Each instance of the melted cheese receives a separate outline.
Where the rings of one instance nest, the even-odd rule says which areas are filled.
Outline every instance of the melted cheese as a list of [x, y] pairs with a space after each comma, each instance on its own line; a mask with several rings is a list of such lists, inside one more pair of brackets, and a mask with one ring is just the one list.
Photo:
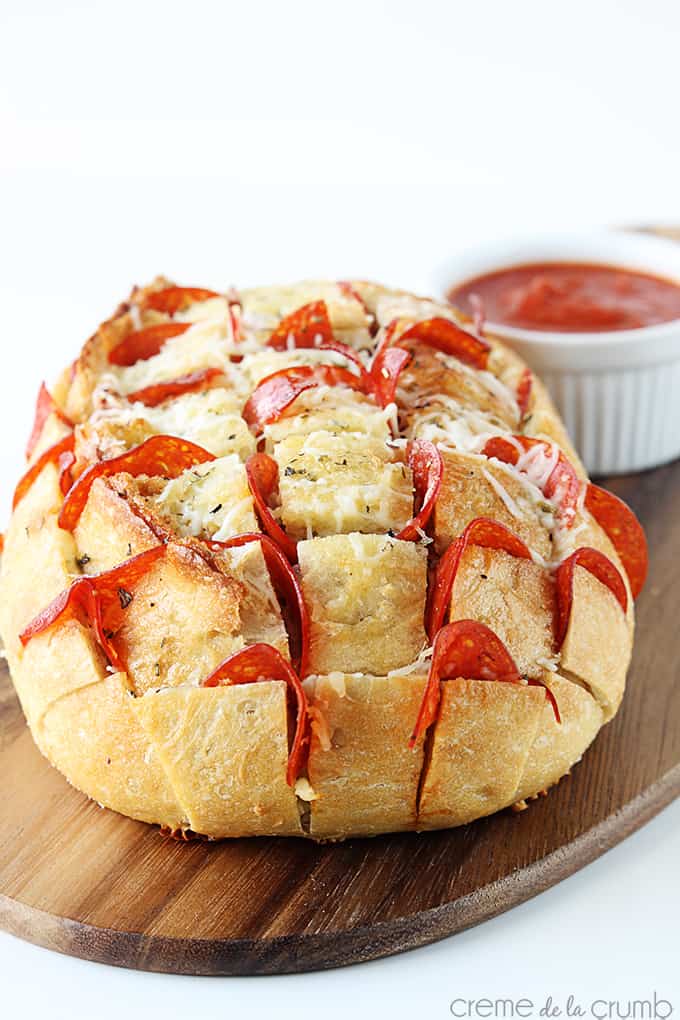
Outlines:
[[523, 474], [540, 490], [544, 489], [559, 459], [559, 449], [553, 444], [548, 445], [538, 444], [525, 450], [521, 443], [516, 443], [519, 453], [516, 468], [519, 473]]
[[194, 302], [185, 309], [176, 313], [174, 317], [175, 322], [208, 323], [220, 328], [225, 337], [230, 336], [230, 317], [228, 300], [223, 296], [219, 296], [199, 302]]
[[[93, 402], [96, 409], [90, 420], [93, 427], [104, 432], [118, 425], [122, 434], [113, 452], [102, 446], [106, 456], [111, 456], [141, 441], [138, 435], [140, 425], [148, 427], [148, 431], [182, 438], [201, 446], [219, 458], [235, 452], [243, 461], [256, 451], [256, 441], [240, 414], [241, 399], [232, 391], [222, 387], [184, 395], [167, 401], [156, 407], [148, 407], [139, 402], [126, 403], [115, 392], [115, 380], [108, 375], [102, 378], [93, 396]], [[125, 432], [129, 433], [129, 443], [123, 441]]]
[[433, 647], [429, 646], [423, 649], [414, 661], [402, 667], [392, 670], [388, 673], [388, 677], [408, 676], [414, 673], [421, 673], [425, 675], [429, 673], [433, 651]]
[[435, 356], [446, 368], [468, 377], [476, 383], [481, 385], [497, 400], [505, 406], [510, 418], [518, 425], [520, 420], [520, 414], [515, 392], [490, 371], [473, 368], [453, 356], [437, 351]]
[[495, 436], [505, 436], [508, 432], [493, 416], [482, 411], [463, 408], [455, 399], [443, 394], [435, 394], [428, 400], [429, 408], [415, 411], [411, 416], [408, 431], [409, 438], [420, 438], [432, 441], [441, 447], [464, 452], [478, 452], [485, 444], [487, 440]]
[[254, 354], [249, 354], [244, 357], [240, 367], [251, 389], [253, 389], [267, 376], [284, 369], [301, 365], [332, 364], [347, 367], [347, 359], [337, 352], [326, 350], [321, 351], [314, 348], [293, 348], [285, 351], [277, 351], [273, 349], [266, 349]]
[[306, 802], [311, 802], [318, 799], [319, 795], [315, 793], [308, 779], [304, 777], [299, 777], [295, 783], [295, 796]]
[[380, 293], [375, 304], [375, 312], [378, 323], [382, 327], [386, 327], [395, 319], [407, 319], [406, 328], [417, 321], [435, 317], [445, 317], [457, 322], [454, 310], [442, 309], [442, 306], [430, 300], [417, 298], [407, 294], [393, 293], [386, 294]]
[[242, 292], [244, 316], [250, 321], [259, 324], [259, 328], [273, 330], [280, 320], [304, 305], [314, 301], [325, 300], [330, 319], [337, 336], [337, 331], [354, 330], [367, 327], [368, 321], [363, 305], [350, 295], [346, 294], [335, 282], [323, 281], [305, 281], [291, 286], [254, 288]]
[[386, 442], [353, 433], [334, 434], [324, 430], [306, 435], [290, 436], [275, 445], [274, 455], [279, 467], [279, 487], [281, 503], [281, 516], [286, 529], [296, 538], [352, 532], [377, 533], [400, 530], [413, 514], [412, 478], [410, 470], [396, 458], [395, 452]]
[[160, 382], [165, 382], [211, 367], [221, 368], [235, 385], [237, 380], [229, 360], [229, 349], [223, 323], [209, 320], [198, 322], [183, 334], [167, 340], [159, 353], [152, 357], [124, 367], [110, 366], [110, 372], [114, 375], [118, 392], [124, 395]]
[[524, 518], [525, 514], [518, 504], [510, 495], [495, 476], [485, 469], [482, 469], [482, 473], [485, 478], [505, 505], [511, 515], [518, 519]]
[[233, 454], [214, 461], [191, 468], [175, 479], [169, 480], [155, 501], [160, 512], [171, 519], [176, 530], [180, 535], [209, 537], [221, 541], [243, 533], [258, 530], [244, 467], [238, 457]]
[[389, 438], [396, 411], [395, 405], [391, 404], [385, 409], [380, 408], [368, 398], [346, 387], [336, 387], [320, 386], [303, 392], [286, 413], [278, 420], [263, 429], [268, 452], [273, 449], [274, 444], [292, 435], [307, 435], [313, 432], [324, 431], [335, 434], [350, 432], [385, 440]]
[[[553, 541], [551, 558], [548, 562], [537, 554], [531, 554], [535, 561], [547, 567], [553, 567], [569, 555], [577, 546], [577, 536], [586, 526], [585, 522], [573, 527], [574, 516], [583, 508], [586, 489], [582, 485], [576, 510], [569, 514], [558, 514], [561, 495], [559, 487], [550, 501], [544, 494], [543, 490], [559, 459], [560, 448], [553, 444], [546, 447], [539, 445], [526, 449], [508, 434], [507, 439], [517, 448], [519, 456], [516, 466], [490, 457], [490, 461], [498, 469], [510, 474], [522, 487], [527, 503], [543, 525], [551, 532]], [[504, 501], [510, 510], [509, 503]]]
[[157, 432], [181, 437], [197, 444], [219, 457], [235, 452], [244, 460], [256, 451], [256, 442], [246, 423], [240, 415], [240, 398], [231, 391], [221, 387], [200, 393], [190, 393], [153, 408], [147, 408], [140, 404], [131, 404], [135, 417], [146, 419]]
[[[243, 318], [239, 304], [235, 303], [230, 306], [229, 298], [220, 296], [206, 301], [192, 304], [188, 309], [175, 315], [175, 320], [200, 324], [217, 330], [224, 339], [224, 351], [226, 355], [242, 357], [246, 354], [260, 351], [262, 347], [260, 331], [247, 319]], [[238, 302], [240, 297], [234, 291], [231, 296], [233, 301]], [[234, 324], [232, 319], [236, 320], [238, 336], [234, 336]]]

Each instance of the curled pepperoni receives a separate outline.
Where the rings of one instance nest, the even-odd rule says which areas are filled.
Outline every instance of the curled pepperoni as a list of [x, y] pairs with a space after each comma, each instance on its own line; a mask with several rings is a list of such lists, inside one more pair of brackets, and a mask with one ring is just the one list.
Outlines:
[[518, 407], [520, 412], [520, 418], [524, 418], [528, 410], [533, 388], [533, 375], [530, 369], [525, 368], [518, 382], [516, 395]]
[[290, 563], [277, 543], [268, 536], [260, 533], [245, 533], [224, 541], [209, 540], [206, 544], [213, 550], [228, 549], [242, 546], [256, 541], [260, 543], [266, 564], [276, 593], [287, 609], [295, 606], [297, 618], [292, 629], [299, 646], [295, 659], [300, 677], [306, 676], [308, 671], [309, 631], [309, 615], [299, 581]]
[[345, 296], [351, 298], [356, 301], [361, 305], [366, 316], [369, 322], [369, 334], [373, 337], [378, 333], [379, 325], [376, 318], [370, 310], [367, 304], [361, 295], [349, 281], [338, 281], [338, 287]]
[[574, 570], [576, 566], [583, 567], [602, 583], [607, 586], [619, 603], [625, 615], [627, 610], [628, 600], [626, 588], [620, 573], [610, 559], [596, 549], [588, 547], [581, 547], [559, 565], [555, 575], [555, 584], [557, 604], [557, 628], [556, 641], [557, 649], [561, 648], [567, 634], [573, 601]]
[[116, 457], [96, 463], [84, 471], [69, 491], [62, 507], [58, 520], [59, 526], [66, 530], [73, 531], [86, 505], [90, 491], [96, 479], [120, 473], [128, 473], [134, 476], [140, 475], [161, 476], [167, 478], [176, 478], [190, 467], [216, 459], [215, 456], [196, 444], [173, 436], [155, 435], [132, 449]]
[[443, 474], [443, 462], [440, 452], [434, 444], [426, 440], [418, 439], [409, 444], [408, 455], [408, 462], [413, 474], [417, 510], [416, 514], [397, 535], [398, 539], [409, 541], [418, 541], [433, 511], [441, 486]]
[[395, 400], [397, 386], [400, 374], [412, 359], [412, 354], [403, 348], [390, 346], [390, 332], [389, 327], [383, 341], [378, 347], [373, 358], [370, 370], [370, 376], [375, 397], [378, 403], [384, 408]]
[[188, 374], [166, 382], [154, 384], [128, 394], [126, 399], [131, 402], [138, 402], [150, 407], [154, 407], [171, 398], [180, 396], [188, 393], [206, 389], [209, 383], [215, 378], [223, 375], [223, 370], [219, 368], [209, 368]]
[[[509, 438], [499, 436], [491, 438], [484, 446], [482, 454], [516, 466], [533, 481], [531, 474], [532, 470], [540, 476], [537, 484], [547, 499], [552, 501], [557, 505], [559, 517], [566, 528], [573, 527], [582, 491], [582, 484], [572, 464], [558, 447], [544, 440], [536, 439], [520, 435], [516, 435]], [[547, 478], [542, 477], [554, 455], [552, 451], [557, 451], [557, 459]]]
[[280, 548], [291, 563], [297, 562], [297, 544], [283, 529], [276, 520], [268, 504], [278, 487], [278, 466], [275, 460], [264, 453], [258, 453], [251, 456], [247, 461], [245, 467], [248, 482], [262, 528]]
[[111, 570], [90, 576], [77, 578], [29, 623], [20, 635], [21, 645], [26, 646], [30, 640], [62, 619], [80, 618], [92, 627], [97, 641], [110, 663], [116, 670], [125, 671], [126, 666], [113, 644], [116, 631], [120, 629], [125, 611], [134, 597], [134, 588], [156, 560], [165, 553], [166, 546], [160, 544], [128, 560]]
[[414, 730], [409, 742], [411, 749], [437, 717], [441, 694], [441, 681], [448, 679], [458, 679], [495, 681], [521, 684], [521, 677], [513, 659], [504, 644], [492, 630], [483, 624], [470, 620], [460, 620], [443, 627], [434, 639], [432, 659], [424, 694]]
[[156, 355], [160, 352], [167, 340], [182, 334], [190, 328], [191, 323], [182, 323], [166, 322], [153, 325], [140, 330], [129, 333], [109, 354], [109, 362], [117, 366], [124, 367], [130, 366], [139, 361], [147, 360]]
[[371, 393], [373, 389], [372, 378], [355, 350], [347, 345], [339, 341], [333, 340], [319, 345], [317, 350], [332, 351], [338, 353], [348, 360], [356, 368], [358, 378], [361, 384], [361, 387], [364, 392]]
[[26, 459], [30, 458], [39, 440], [48, 417], [53, 413], [66, 425], [72, 429], [74, 423], [61, 411], [43, 381], [37, 397], [34, 422], [26, 450]]
[[212, 687], [259, 682], [277, 681], [284, 682], [294, 698], [296, 707], [296, 725], [294, 737], [289, 752], [286, 774], [287, 785], [294, 787], [296, 779], [304, 767], [305, 756], [309, 741], [307, 701], [300, 679], [291, 666], [273, 646], [263, 643], [258, 643], [234, 653], [221, 663], [202, 683], [202, 687]]
[[428, 634], [431, 642], [442, 627], [461, 559], [468, 545], [473, 545], [501, 550], [519, 558], [531, 559], [531, 552], [524, 542], [505, 526], [489, 518], [480, 517], [471, 521], [457, 539], [449, 546], [437, 565], [434, 581], [430, 591], [428, 611]]
[[57, 464], [59, 472], [59, 486], [61, 493], [65, 496], [68, 492], [73, 484], [73, 478], [72, 469], [76, 461], [76, 458], [73, 449], [67, 449], [60, 453]]
[[242, 340], [241, 329], [242, 303], [236, 291], [231, 291], [228, 297], [228, 307], [231, 333], [231, 337], [234, 343], [238, 343]]
[[64, 486], [70, 477], [69, 470], [73, 462], [74, 437], [73, 432], [69, 434], [50, 447], [32, 464], [19, 481], [14, 492], [13, 505], [13, 510], [29, 490], [48, 463], [53, 465], [60, 471], [60, 487], [64, 492]]
[[319, 300], [302, 306], [282, 319], [267, 341], [267, 346], [279, 350], [287, 350], [289, 346], [289, 338], [293, 337], [295, 348], [317, 347], [320, 343], [333, 343], [333, 331], [325, 301]]
[[591, 483], [586, 488], [585, 506], [605, 532], [614, 546], [628, 575], [633, 598], [636, 599], [644, 586], [648, 569], [648, 548], [644, 531], [636, 516], [626, 503], [614, 494]]
[[450, 320], [442, 317], [436, 317], [417, 323], [405, 331], [399, 338], [399, 344], [409, 340], [416, 340], [444, 353], [453, 356], [474, 368], [481, 369], [486, 368], [491, 348], [487, 342], [471, 334]]
[[286, 409], [306, 390], [322, 385], [344, 385], [364, 393], [364, 381], [346, 369], [333, 365], [322, 365], [306, 366], [302, 365], [282, 370], [272, 374], [261, 381], [253, 392], [243, 408], [242, 415], [254, 433], [258, 434], [265, 425], [278, 420]]
[[203, 288], [171, 286], [147, 295], [143, 302], [144, 307], [168, 314], [172, 316], [177, 312], [185, 309], [195, 303], [201, 302], [220, 296], [217, 292]]

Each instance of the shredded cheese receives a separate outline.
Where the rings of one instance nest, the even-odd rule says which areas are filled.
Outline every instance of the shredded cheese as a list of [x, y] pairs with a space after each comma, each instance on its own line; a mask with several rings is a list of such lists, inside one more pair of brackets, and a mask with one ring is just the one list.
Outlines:
[[308, 779], [304, 777], [301, 777], [296, 780], [295, 787], [295, 795], [300, 799], [306, 802], [312, 802], [318, 799], [318, 796], [313, 789]]
[[482, 474], [502, 501], [512, 516], [518, 519], [523, 519], [525, 515], [516, 502], [493, 474], [492, 474], [483, 467]]
[[402, 667], [389, 671], [388, 677], [408, 676], [414, 673], [421, 673], [428, 674], [433, 652], [433, 646], [428, 646], [422, 650], [416, 659], [412, 662]]
[[222, 541], [239, 534], [258, 530], [244, 467], [238, 457], [233, 454], [213, 461], [198, 465], [182, 473], [179, 477], [169, 480], [155, 501], [161, 513], [171, 518], [176, 529], [182, 535], [195, 537], [202, 535]]
[[327, 720], [318, 704], [309, 704], [308, 711], [312, 733], [318, 741], [320, 749], [324, 751], [330, 751], [332, 748], [332, 743], [330, 729]]

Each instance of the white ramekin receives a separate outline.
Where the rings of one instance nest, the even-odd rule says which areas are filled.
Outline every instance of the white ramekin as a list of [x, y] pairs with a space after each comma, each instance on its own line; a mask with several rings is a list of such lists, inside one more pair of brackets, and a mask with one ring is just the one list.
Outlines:
[[[487, 322], [487, 331], [506, 340], [545, 381], [591, 474], [613, 474], [650, 468], [680, 456], [680, 319], [639, 329], [597, 333], [554, 333], [521, 329]], [[454, 256], [436, 270], [431, 282], [440, 296], [456, 285], [478, 275], [517, 264], [547, 261], [575, 261], [616, 265], [662, 276], [680, 283], [680, 243], [643, 234], [611, 230], [594, 234], [551, 235], [495, 243]]]

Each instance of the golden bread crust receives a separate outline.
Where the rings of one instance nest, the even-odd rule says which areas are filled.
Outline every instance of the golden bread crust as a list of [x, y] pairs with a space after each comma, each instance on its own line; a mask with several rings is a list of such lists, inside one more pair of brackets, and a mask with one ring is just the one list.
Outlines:
[[348, 835], [373, 835], [381, 832], [416, 829], [418, 822], [418, 794], [424, 754], [422, 741], [410, 749], [408, 741], [424, 690], [426, 677], [417, 675], [382, 677], [335, 674], [310, 681], [310, 704], [313, 720], [324, 720], [313, 732], [308, 771], [310, 782], [317, 799], [311, 802], [311, 835], [317, 838], [341, 838]]
[[[526, 366], [494, 337], [484, 371], [415, 342], [406, 344], [414, 357], [399, 379], [395, 407], [382, 408], [357, 388], [322, 386], [306, 391], [255, 436], [241, 414], [252, 390], [266, 375], [294, 365], [349, 364], [324, 351], [265, 348], [282, 318], [311, 302], [325, 301], [334, 335], [368, 365], [371, 353], [393, 319], [406, 326], [436, 316], [460, 322], [450, 307], [360, 280], [348, 286], [316, 281], [241, 291], [235, 312], [228, 296], [207, 297], [175, 312], [175, 321], [186, 325], [153, 356], [125, 367], [110, 362], [111, 352], [131, 333], [172, 321], [170, 314], [148, 307], [149, 296], [171, 285], [161, 278], [134, 293], [86, 343], [72, 370], [65, 370], [52, 394], [75, 427], [75, 476], [160, 434], [201, 444], [210, 459], [175, 476], [118, 471], [95, 479], [72, 533], [57, 522], [64, 501], [58, 465], [48, 462], [16, 507], [7, 531], [1, 571], [0, 627], [12, 676], [36, 744], [73, 785], [103, 805], [133, 818], [214, 838], [269, 834], [329, 839], [460, 825], [541, 793], [568, 772], [620, 705], [632, 646], [633, 604], [622, 564], [607, 535], [580, 502], [572, 529], [560, 529], [556, 507], [515, 469], [482, 453], [485, 438], [512, 435], [543, 439], [566, 455], [584, 483], [588, 477], [541, 382], [534, 378], [527, 408], [521, 409], [515, 395]], [[528, 546], [531, 559], [471, 543], [461, 555], [446, 619], [483, 622], [504, 642], [523, 679], [517, 684], [454, 676], [443, 680], [437, 720], [409, 745], [427, 683], [426, 602], [434, 566], [474, 518], [497, 520]], [[262, 642], [275, 648], [285, 662], [297, 661], [289, 624], [296, 609], [290, 588], [282, 595], [259, 535], [261, 524], [244, 465], [259, 445], [273, 458], [281, 481], [269, 505], [280, 526], [297, 542], [296, 578], [309, 619], [309, 653], [304, 681], [311, 729], [307, 761], [295, 785], [286, 771], [296, 717], [284, 683], [261, 675], [258, 683], [202, 684], [229, 655]], [[35, 616], [74, 581], [107, 572], [161, 544], [164, 550], [130, 592], [120, 589], [121, 621], [113, 636], [125, 670], [110, 665], [88, 620], [77, 614], [56, 622], [23, 645], [19, 635]], [[555, 566], [582, 545], [606, 554], [623, 576], [630, 603], [626, 615], [608, 587], [579, 565], [574, 570], [573, 602], [564, 641], [557, 646]], [[437, 443], [443, 462], [443, 482], [430, 523], [418, 542], [397, 537], [413, 514], [414, 475], [404, 447], [414, 437]], [[202, 390], [148, 405], [133, 392], [205, 368], [213, 371]], [[61, 415], [48, 416], [31, 463], [71, 431]], [[234, 548], [216, 547], [245, 532], [256, 536]], [[562, 719], [558, 724], [544, 687], [555, 696]], [[235, 347], [235, 314], [242, 346]]]
[[545, 701], [544, 692], [537, 688], [473, 680], [448, 680], [443, 686], [439, 716], [424, 777], [418, 822], [420, 828], [440, 828], [463, 824], [512, 804], [517, 799], [516, 795]]

